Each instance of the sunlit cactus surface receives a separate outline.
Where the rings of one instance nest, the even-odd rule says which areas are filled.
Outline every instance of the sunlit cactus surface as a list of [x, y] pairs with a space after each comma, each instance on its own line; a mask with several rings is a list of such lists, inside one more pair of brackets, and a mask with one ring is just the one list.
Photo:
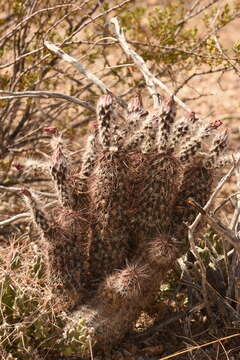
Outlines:
[[[144, 109], [140, 94], [136, 95], [129, 104], [126, 113], [117, 111], [113, 95], [109, 93], [99, 99], [97, 107], [97, 122], [92, 126], [82, 154], [80, 171], [74, 167], [61, 135], [53, 129], [47, 129], [53, 133], [52, 145], [53, 151], [49, 168], [57, 199], [56, 205], [46, 208], [45, 204], [29, 188], [22, 191], [31, 211], [33, 220], [41, 233], [46, 252], [49, 278], [56, 295], [64, 297], [72, 315], [72, 319], [64, 331], [67, 343], [64, 350], [66, 354], [78, 353], [91, 338], [91, 345], [107, 347], [121, 340], [132, 327], [138, 318], [140, 313], [151, 306], [166, 274], [174, 265], [175, 260], [186, 252], [188, 247], [186, 223], [192, 223], [197, 213], [186, 202], [189, 197], [193, 198], [203, 207], [210, 195], [216, 170], [225, 164], [226, 159], [223, 155], [227, 142], [227, 134], [219, 129], [221, 122], [208, 123], [198, 120], [194, 113], [181, 118], [176, 118], [176, 105], [171, 97], [158, 108], [150, 111]], [[77, 334], [80, 326], [82, 330], [80, 338]]]

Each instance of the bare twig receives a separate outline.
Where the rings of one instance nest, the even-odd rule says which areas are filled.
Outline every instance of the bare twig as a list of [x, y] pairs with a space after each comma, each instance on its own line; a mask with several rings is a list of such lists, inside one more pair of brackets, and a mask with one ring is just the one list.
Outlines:
[[193, 13], [191, 12], [188, 16], [188, 14], [182, 19], [177, 23], [178, 26], [185, 23], [191, 19], [191, 18], [195, 17], [206, 10], [220, 0], [212, 0], [211, 2], [199, 9], [195, 12]]
[[[232, 298], [232, 293], [234, 287], [235, 290], [235, 297], [233, 298], [239, 299], [239, 255], [236, 251], [233, 255], [228, 274], [228, 288], [226, 293], [227, 297]], [[237, 201], [234, 213], [231, 222], [230, 227], [234, 232], [236, 237], [238, 237], [238, 227], [240, 211], [240, 204], [239, 195], [237, 195]], [[239, 166], [236, 166], [235, 172], [236, 174], [237, 184], [238, 190], [240, 187], [240, 179]], [[237, 309], [239, 312], [239, 302], [237, 305]]]
[[[240, 196], [240, 192], [235, 192], [237, 193], [234, 193], [229, 196], [220, 203], [214, 210], [213, 214], [215, 215], [217, 211], [218, 211], [227, 203], [233, 198], [236, 197], [238, 197], [239, 194]], [[232, 229], [232, 226], [231, 227]], [[234, 229], [234, 226], [233, 227]]]
[[[216, 187], [214, 191], [206, 204], [203, 209], [206, 211], [209, 209], [213, 202], [213, 201], [224, 185], [232, 175], [235, 170], [236, 166], [238, 166], [238, 165], [240, 161], [240, 157], [239, 157], [236, 162], [237, 163], [233, 165], [228, 172], [220, 181]], [[190, 228], [190, 230], [194, 232], [195, 230], [202, 218], [202, 214], [200, 213], [196, 218], [195, 220], [189, 228]]]
[[16, 64], [24, 58], [26, 57], [37, 53], [44, 49], [43, 45], [42, 47], [38, 48], [23, 54], [12, 61], [6, 64], [2, 65], [0, 65], [0, 70], [11, 66]]
[[126, 0], [121, 3], [108, 9], [103, 12], [99, 14], [94, 17], [89, 17], [91, 18], [87, 21], [86, 21], [80, 26], [71, 34], [65, 39], [62, 45], [65, 44], [71, 39], [85, 27], [87, 26], [91, 23], [93, 23], [101, 17], [105, 16], [111, 12], [119, 9], [123, 7], [127, 4], [133, 2], [133, 0]]
[[154, 79], [155, 79], [147, 67], [147, 66], [141, 56], [136, 53], [129, 45], [126, 40], [125, 36], [122, 30], [116, 17], [111, 19], [111, 23], [115, 26], [115, 30], [117, 38], [121, 46], [127, 55], [128, 55], [133, 59], [135, 63], [142, 73], [144, 77], [149, 91], [153, 99], [154, 105], [157, 108], [160, 104], [160, 97], [157, 91], [156, 85]]
[[[207, 54], [203, 54], [196, 52], [184, 48], [180, 48], [172, 46], [164, 46], [160, 44], [156, 44], [151, 42], [136, 41], [132, 40], [128, 40], [127, 42], [128, 44], [142, 46], [150, 48], [155, 48], [159, 49], [164, 50], [167, 52], [174, 51], [181, 53], [190, 55], [192, 56], [210, 60], [210, 59], [214, 60], [218, 60], [220, 58], [219, 57]], [[97, 41], [91, 41], [77, 40], [64, 43], [66, 45], [79, 45], [81, 44], [98, 46], [105, 47], [119, 43], [120, 43], [117, 39], [111, 38], [108, 37], [109, 41], [104, 43], [101, 39]], [[228, 59], [232, 60], [234, 59], [230, 58]], [[8, 63], [7, 66], [11, 66]]]
[[217, 219], [216, 219], [211, 215], [204, 210], [196, 201], [192, 199], [188, 199], [188, 203], [200, 212], [204, 217], [209, 224], [221, 235], [226, 239], [235, 247], [239, 254], [240, 254], [240, 239], [237, 238], [234, 231], [228, 228]]
[[218, 184], [215, 190], [211, 196], [207, 203], [203, 208], [192, 199], [189, 200], [189, 204], [193, 206], [199, 211], [199, 215], [196, 218], [192, 225], [188, 226], [188, 237], [190, 245], [191, 250], [198, 262], [201, 269], [202, 285], [203, 295], [204, 301], [208, 311], [210, 317], [211, 319], [211, 314], [208, 302], [208, 283], [206, 275], [206, 268], [196, 247], [194, 239], [194, 232], [196, 229], [203, 215], [207, 221], [211, 224], [216, 231], [222, 235], [240, 252], [240, 242], [232, 231], [231, 229], [226, 229], [224, 225], [208, 214], [207, 211], [210, 207], [213, 201], [223, 186], [233, 173], [240, 160], [240, 156], [237, 161], [228, 172], [221, 180]]
[[214, 35], [214, 39], [216, 44], [216, 46], [219, 52], [222, 56], [227, 62], [227, 63], [231, 65], [235, 71], [235, 72], [238, 76], [239, 78], [240, 76], [240, 70], [236, 65], [228, 56], [223, 50], [221, 45], [216, 35]]
[[[21, 188], [15, 187], [9, 187], [1, 185], [0, 186], [0, 190], [8, 192], [19, 193], [20, 189]], [[40, 195], [52, 198], [55, 198], [56, 197], [53, 193], [38, 191], [39, 190], [34, 190], [34, 192]]]
[[201, 271], [202, 293], [204, 302], [204, 304], [206, 307], [209, 318], [212, 319], [211, 312], [208, 299], [207, 283], [208, 285], [207, 278], [206, 268], [205, 266], [195, 244], [194, 237], [194, 231], [188, 225], [188, 238], [191, 250], [197, 260], [201, 270]]
[[[236, 206], [231, 223], [231, 228], [234, 232], [235, 230], [236, 237], [238, 233], [238, 226], [240, 214], [240, 196], [238, 191], [237, 195], [237, 202]], [[236, 165], [235, 172], [236, 174], [237, 186], [239, 192], [240, 190], [240, 172], [239, 163], [237, 164]]]
[[[61, 49], [57, 46], [47, 41], [45, 41], [45, 45], [50, 51], [54, 53], [60, 57], [65, 61], [69, 63], [73, 66], [82, 74], [95, 84], [103, 93], [111, 93], [111, 91], [97, 76], [85, 69], [83, 65], [79, 63], [76, 59], [66, 53]], [[115, 97], [118, 103], [122, 106], [126, 108], [127, 106], [124, 101], [120, 98], [116, 96]]]
[[74, 58], [66, 53], [61, 49], [57, 46], [45, 40], [44, 44], [48, 49], [49, 50], [60, 57], [65, 61], [69, 63], [76, 68], [79, 72], [85, 76], [97, 86], [103, 93], [107, 93], [111, 91], [110, 90], [100, 79], [90, 72], [84, 68], [82, 64], [81, 64]]
[[232, 338], [239, 337], [240, 335], [239, 333], [234, 333], [236, 334], [231, 335], [221, 338], [217, 339], [201, 345], [192, 346], [187, 349], [181, 350], [170, 355], [165, 356], [160, 358], [159, 360], [163, 360], [174, 359], [178, 356], [184, 354], [188, 353], [192, 351], [197, 350], [204, 347], [209, 346], [213, 344], [220, 343], [218, 342], [228, 340]]
[[4, 220], [0, 222], [0, 226], [3, 226], [8, 225], [20, 219], [24, 219], [30, 216], [30, 214], [26, 212], [27, 213], [24, 213], [18, 214], [8, 219]]
[[190, 108], [177, 97], [174, 94], [169, 88], [158, 79], [150, 72], [141, 56], [138, 55], [135, 51], [131, 49], [129, 45], [126, 41], [123, 31], [120, 26], [117, 17], [111, 19], [111, 23], [115, 26], [115, 31], [117, 38], [126, 54], [132, 58], [144, 76], [148, 87], [151, 94], [154, 100], [154, 104], [156, 107], [159, 102], [159, 96], [156, 90], [156, 85], [158, 86], [170, 96], [173, 97], [176, 103], [189, 113], [193, 112]]
[[4, 90], [0, 90], [0, 94], [6, 94], [10, 96], [4, 96], [0, 97], [0, 100], [9, 100], [17, 98], [30, 98], [28, 97], [37, 98], [60, 98], [77, 104], [80, 105], [93, 112], [95, 112], [95, 108], [87, 102], [72, 96], [60, 93], [51, 91], [24, 91], [16, 92]]
[[211, 69], [207, 71], [196, 73], [198, 72], [195, 72], [192, 74], [181, 83], [174, 91], [175, 95], [191, 80], [195, 77], [200, 76], [211, 74], [219, 72], [223, 73], [232, 69], [232, 66], [228, 66], [217, 69]]
[[[29, 21], [36, 16], [42, 13], [56, 10], [60, 8], [67, 7], [76, 7], [79, 9], [83, 7], [72, 3], [67, 3], [69, 4], [63, 4], [57, 5], [53, 7], [43, 8], [45, 9], [40, 9], [30, 15], [25, 17], [22, 21], [17, 24], [6, 34], [0, 39], [0, 43], [1, 41], [5, 41], [10, 37], [15, 34], [16, 31], [20, 29], [23, 25], [24, 24]], [[84, 3], [83, 5], [85, 5]]]

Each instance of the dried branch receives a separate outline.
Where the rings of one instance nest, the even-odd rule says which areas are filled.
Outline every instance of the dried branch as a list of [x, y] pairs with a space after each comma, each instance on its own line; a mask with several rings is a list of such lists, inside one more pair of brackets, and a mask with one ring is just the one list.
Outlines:
[[144, 76], [148, 87], [154, 101], [154, 104], [156, 107], [159, 103], [159, 95], [156, 90], [156, 85], [166, 92], [169, 96], [173, 97], [176, 103], [180, 106], [186, 111], [190, 113], [193, 111], [184, 103], [177, 97], [174, 94], [169, 88], [158, 79], [150, 72], [141, 56], [140, 56], [133, 50], [130, 47], [126, 41], [123, 31], [120, 26], [117, 17], [112, 18], [110, 22], [115, 26], [115, 31], [117, 39], [122, 47], [126, 54], [132, 58]]
[[194, 13], [190, 12], [190, 14], [188, 14], [182, 19], [177, 23], [178, 26], [184, 24], [192, 18], [195, 17], [206, 10], [220, 0], [212, 0], [209, 4], [205, 5], [201, 8], [199, 9], [195, 12]]
[[239, 333], [235, 333], [235, 334], [224, 337], [208, 342], [201, 345], [192, 346], [186, 349], [182, 350], [181, 350], [170, 355], [165, 356], [158, 360], [163, 360], [176, 359], [177, 356], [184, 354], [189, 353], [195, 350], [198, 350], [204, 347], [210, 346], [210, 345], [219, 343], [219, 342], [228, 340], [232, 338], [239, 337], [240, 335]]
[[216, 44], [216, 46], [219, 52], [222, 56], [227, 62], [227, 63], [231, 65], [238, 77], [240, 77], [240, 70], [236, 65], [228, 56], [223, 50], [221, 45], [216, 35], [214, 35], [214, 39]]
[[126, 0], [121, 3], [108, 9], [101, 13], [95, 16], [96, 17], [89, 16], [89, 20], [84, 22], [81, 26], [80, 26], [70, 35], [64, 41], [62, 45], [65, 44], [71, 39], [85, 27], [94, 22], [101, 17], [105, 16], [113, 11], [117, 10], [121, 8], [127, 4], [133, 2], [133, 0]]
[[[237, 163], [233, 165], [228, 172], [220, 181], [204, 207], [204, 211], [207, 211], [210, 207], [212, 205], [213, 201], [224, 185], [232, 175], [236, 168], [236, 166], [238, 166], [240, 162], [240, 157], [239, 157], [236, 162]], [[189, 228], [193, 233], [195, 230], [202, 218], [202, 214], [200, 213], [196, 218], [195, 220]]]
[[126, 40], [125, 36], [121, 28], [117, 19], [118, 18], [111, 18], [111, 23], [115, 26], [115, 30], [117, 38], [121, 46], [127, 55], [128, 55], [133, 59], [135, 63], [142, 73], [144, 77], [149, 91], [153, 99], [154, 105], [155, 108], [159, 107], [160, 103], [160, 96], [157, 91], [156, 84], [155, 85], [154, 77], [149, 70], [142, 57], [135, 52], [128, 44]]
[[76, 68], [79, 72], [85, 76], [91, 81], [104, 93], [106, 93], [111, 92], [109, 88], [97, 77], [93, 74], [84, 68], [82, 64], [81, 64], [74, 58], [66, 53], [61, 49], [57, 46], [45, 40], [44, 44], [47, 48], [49, 50], [60, 57], [65, 61], [69, 63]]
[[[19, 193], [20, 189], [21, 188], [13, 187], [9, 187], [1, 185], [0, 186], [0, 192], [1, 190], [4, 191], [16, 193]], [[34, 190], [35, 193], [40, 195], [52, 198], [55, 198], [55, 195], [52, 193], [48, 192], [44, 192], [36, 190]]]
[[[28, 178], [24, 179], [24, 184], [29, 184], [43, 182], [48, 182], [49, 180], [49, 178]], [[10, 178], [12, 179], [8, 181], [8, 185], [10, 186], [14, 185], [18, 185], [19, 183], [19, 177], [15, 177], [17, 178]], [[1, 183], [0, 185], [4, 186], [4, 183]]]
[[[210, 59], [214, 60], [218, 60], [220, 58], [216, 56], [203, 54], [182, 48], [180, 48], [173, 46], [164, 46], [162, 45], [149, 42], [137, 41], [132, 40], [128, 40], [127, 43], [132, 45], [136, 45], [151, 48], [155, 48], [163, 50], [167, 50], [165, 52], [174, 51], [181, 53], [189, 54], [189, 55], [201, 58], [210, 60]], [[80, 45], [82, 44], [87, 45], [91, 45], [105, 47], [120, 43], [117, 39], [112, 38], [112, 42], [111, 40], [110, 42], [111, 38], [107, 38], [110, 40], [108, 42], [102, 41], [103, 39], [98, 40], [100, 41], [88, 41], [80, 40], [72, 41], [64, 43], [64, 45]], [[234, 59], [228, 58], [232, 61]], [[9, 66], [9, 64], [6, 65]]]
[[240, 254], [240, 239], [237, 238], [234, 231], [228, 228], [217, 219], [215, 219], [215, 217], [211, 215], [194, 200], [195, 199], [190, 198], [189, 200], [188, 198], [188, 204], [189, 204], [199, 211], [201, 215], [203, 215], [207, 222], [222, 236], [226, 239], [235, 247], [239, 254]]
[[[229, 267], [228, 276], [228, 288], [226, 294], [231, 299], [232, 295], [233, 288], [235, 288], [235, 296], [238, 300], [239, 296], [239, 292], [238, 281], [236, 281], [237, 272], [239, 267], [239, 254], [235, 252], [233, 255], [231, 263]], [[237, 201], [236, 205], [231, 222], [230, 227], [232, 231], [234, 231], [236, 237], [239, 237], [238, 230], [239, 219], [240, 211], [240, 206], [239, 195], [237, 195]], [[236, 174], [237, 184], [238, 190], [240, 187], [240, 179], [239, 166], [236, 166], [235, 172]], [[239, 311], [239, 304], [237, 304], [237, 307]]]
[[238, 193], [237, 194], [237, 201], [236, 206], [231, 223], [231, 229], [235, 231], [235, 234], [237, 237], [238, 233], [238, 228], [240, 213], [240, 192], [239, 194], [240, 188], [240, 170], [239, 165], [237, 165], [235, 170], [237, 182]]
[[[61, 49], [57, 46], [45, 40], [44, 44], [48, 49], [49, 50], [60, 57], [65, 61], [69, 63], [73, 66], [82, 74], [95, 84], [103, 93], [112, 93], [111, 91], [97, 76], [85, 69], [83, 65], [79, 63], [76, 59], [66, 53]], [[118, 103], [122, 106], [126, 108], [127, 104], [120, 98], [116, 96], [115, 97]]]
[[11, 96], [4, 96], [0, 97], [0, 100], [9, 100], [17, 98], [30, 98], [28, 97], [37, 98], [60, 98], [77, 104], [80, 105], [93, 112], [95, 112], [95, 108], [87, 102], [72, 96], [60, 93], [51, 91], [24, 91], [16, 92], [4, 90], [0, 90], [0, 94], [7, 94]]
[[26, 212], [27, 213], [24, 213], [18, 214], [8, 219], [4, 220], [0, 222], [0, 226], [3, 226], [8, 225], [20, 219], [24, 219], [30, 216], [30, 214]]
[[[68, 4], [62, 4], [51, 7], [40, 9], [26, 17], [20, 22], [13, 27], [10, 31], [1, 38], [0, 37], [0, 42], [3, 41], [5, 41], [16, 33], [23, 25], [24, 24], [29, 21], [34, 17], [42, 13], [56, 10], [60, 8], [67, 7], [76, 7], [79, 9], [83, 8], [82, 7], [75, 4], [70, 3]], [[3, 45], [2, 43], [1, 46]], [[85, 5], [84, 3], [83, 5]]]
[[[239, 197], [237, 196], [240, 195], [240, 192], [235, 192], [237, 193], [234, 193], [229, 196], [220, 203], [214, 210], [213, 214], [215, 215], [216, 213], [217, 212], [226, 204], [232, 199], [235, 197]], [[231, 228], [234, 228], [234, 226], [232, 227], [231, 225]]]
[[232, 70], [232, 66], [227, 66], [217, 69], [211, 69], [207, 71], [196, 73], [198, 72], [195, 72], [185, 79], [174, 91], [175, 95], [191, 80], [195, 77], [200, 76], [211, 74], [219, 72], [224, 73], [224, 72]]
[[[231, 228], [228, 228], [212, 215], [207, 213], [206, 209], [201, 207], [197, 202], [192, 199], [188, 199], [188, 203], [200, 212], [201, 216], [204, 216], [205, 220], [214, 228], [217, 233], [225, 239], [233, 246], [236, 251], [233, 258], [230, 270], [227, 271], [228, 275], [228, 283], [227, 296], [230, 297], [232, 292], [232, 289], [234, 285], [235, 273], [240, 252], [240, 240], [237, 233], [233, 230], [235, 230], [232, 225]], [[193, 235], [195, 227], [195, 221], [189, 228], [189, 240], [192, 251], [198, 260], [201, 267], [202, 275], [202, 280], [203, 294], [205, 299], [207, 294], [207, 290], [206, 269], [196, 248]], [[214, 197], [216, 194], [226, 181], [226, 180], [234, 170], [238, 167], [240, 158], [237, 162], [232, 168], [227, 175], [222, 179], [214, 193]], [[237, 285], [235, 287], [235, 298], [237, 298], [236, 295], [239, 295], [239, 289]], [[225, 254], [225, 262], [228, 270], [228, 260]], [[238, 217], [238, 210], [236, 215], [234, 215]], [[226, 253], [225, 249], [224, 252]]]
[[205, 206], [203, 208], [192, 199], [189, 199], [188, 203], [198, 210], [199, 214], [196, 218], [192, 225], [188, 226], [188, 237], [191, 250], [197, 260], [199, 265], [201, 269], [202, 287], [202, 291], [205, 304], [210, 318], [212, 318], [208, 300], [208, 288], [209, 284], [207, 280], [206, 272], [206, 268], [203, 262], [195, 244], [194, 235], [195, 230], [204, 215], [205, 218], [220, 235], [224, 235], [224, 239], [225, 238], [240, 252], [240, 242], [233, 233], [232, 230], [226, 229], [226, 227], [207, 213], [207, 211], [210, 207], [213, 201], [223, 186], [231, 176], [240, 162], [240, 156], [237, 161], [228, 172], [221, 180]]
[[8, 67], [12, 66], [16, 64], [24, 58], [31, 55], [35, 54], [43, 50], [44, 48], [43, 46], [39, 48], [28, 52], [24, 54], [23, 54], [12, 61], [6, 64], [2, 65], [0, 65], [0, 70], [1, 70]]

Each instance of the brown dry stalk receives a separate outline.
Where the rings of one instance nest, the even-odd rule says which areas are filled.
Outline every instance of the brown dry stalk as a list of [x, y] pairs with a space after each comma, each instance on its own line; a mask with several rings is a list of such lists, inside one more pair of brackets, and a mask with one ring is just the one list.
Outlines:
[[197, 350], [210, 345], [222, 342], [223, 341], [238, 337], [240, 336], [240, 334], [238, 333], [236, 334], [235, 334], [220, 338], [216, 340], [211, 341], [201, 345], [192, 346], [185, 350], [180, 351], [170, 355], [163, 357], [162, 357], [157, 360], [168, 360], [176, 357], [177, 356], [188, 353], [192, 351]]

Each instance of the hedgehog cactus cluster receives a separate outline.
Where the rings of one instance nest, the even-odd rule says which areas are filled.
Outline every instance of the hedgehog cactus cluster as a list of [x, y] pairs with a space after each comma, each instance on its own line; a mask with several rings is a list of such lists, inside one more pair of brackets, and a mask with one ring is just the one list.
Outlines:
[[175, 260], [187, 251], [187, 228], [184, 223], [192, 221], [196, 215], [196, 211], [187, 205], [186, 200], [192, 196], [201, 206], [205, 204], [210, 194], [216, 169], [225, 164], [222, 156], [227, 143], [227, 134], [219, 130], [220, 122], [207, 123], [197, 119], [194, 113], [176, 120], [176, 105], [172, 97], [156, 108], [148, 112], [144, 108], [140, 93], [136, 95], [128, 106], [126, 114], [116, 112], [115, 98], [110, 92], [100, 98], [97, 107], [97, 123], [92, 128], [83, 150], [80, 171], [72, 167], [70, 157], [60, 135], [53, 131], [53, 152], [49, 169], [57, 196], [57, 204], [51, 211], [46, 209], [40, 199], [30, 190], [24, 189], [23, 194], [29, 206], [34, 221], [42, 235], [47, 255], [48, 272], [57, 295], [62, 296], [69, 300], [69, 307], [73, 313], [73, 324], [65, 329], [65, 333], [74, 333], [73, 328], [83, 323], [84, 340], [77, 339], [73, 347], [70, 343], [66, 353], [77, 352], [80, 348], [80, 343], [91, 337], [92, 344], [107, 346], [117, 342], [130, 330], [138, 318], [140, 313], [150, 307], [168, 270], [172, 268]]

